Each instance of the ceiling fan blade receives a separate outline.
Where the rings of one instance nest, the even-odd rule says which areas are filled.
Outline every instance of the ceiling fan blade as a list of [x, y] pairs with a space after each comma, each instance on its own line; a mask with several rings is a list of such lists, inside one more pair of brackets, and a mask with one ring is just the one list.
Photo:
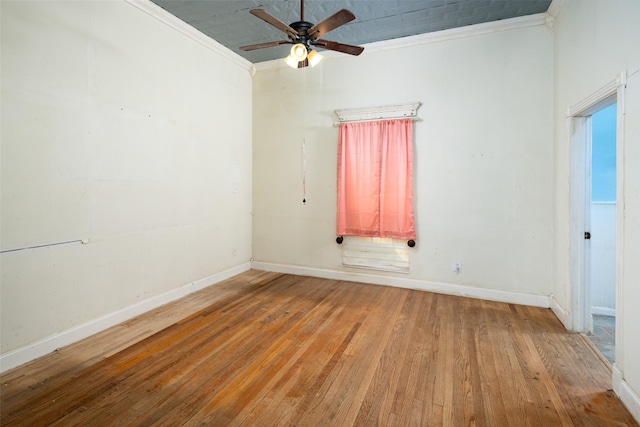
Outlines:
[[307, 35], [313, 39], [315, 39], [347, 23], [355, 19], [355, 15], [350, 11], [346, 9], [342, 9], [319, 23], [313, 26], [307, 31]]
[[245, 46], [240, 47], [241, 50], [246, 51], [250, 51], [265, 48], [272, 47], [284, 44], [288, 44], [292, 42], [286, 40], [282, 40], [280, 41], [274, 41], [256, 44]]
[[319, 39], [312, 43], [314, 45], [325, 49], [332, 50], [356, 56], [360, 55], [363, 51], [364, 47], [346, 44], [322, 39]]
[[262, 9], [251, 9], [250, 13], [266, 22], [276, 28], [290, 35], [295, 38], [298, 35], [297, 31], [264, 10]]

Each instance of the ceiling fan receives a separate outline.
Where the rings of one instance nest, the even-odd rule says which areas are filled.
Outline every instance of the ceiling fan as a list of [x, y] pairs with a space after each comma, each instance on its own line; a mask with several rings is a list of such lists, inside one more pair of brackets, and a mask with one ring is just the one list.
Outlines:
[[350, 11], [344, 8], [317, 24], [313, 24], [304, 20], [304, 0], [301, 0], [300, 13], [300, 20], [288, 25], [262, 9], [251, 9], [250, 13], [283, 32], [288, 36], [287, 40], [274, 41], [239, 47], [244, 51], [248, 51], [288, 44], [293, 44], [290, 55], [284, 60], [294, 68], [302, 68], [308, 65], [315, 66], [323, 57], [313, 47], [331, 50], [357, 56], [362, 53], [364, 47], [346, 44], [318, 38], [323, 35], [355, 19], [355, 15]]

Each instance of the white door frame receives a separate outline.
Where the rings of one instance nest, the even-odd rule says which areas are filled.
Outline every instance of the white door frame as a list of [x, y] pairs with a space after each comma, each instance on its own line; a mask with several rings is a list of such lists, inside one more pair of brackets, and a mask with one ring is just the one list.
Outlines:
[[570, 129], [571, 173], [571, 235], [570, 242], [571, 264], [570, 268], [571, 286], [571, 310], [572, 330], [580, 332], [588, 331], [590, 326], [589, 290], [585, 287], [589, 284], [589, 245], [585, 245], [584, 233], [589, 225], [589, 216], [587, 206], [590, 201], [585, 198], [591, 192], [587, 189], [590, 184], [589, 178], [590, 168], [590, 156], [587, 150], [590, 149], [590, 130], [591, 114], [613, 103], [617, 103], [616, 146], [616, 268], [615, 276], [616, 294], [616, 312], [615, 365], [622, 366], [622, 326], [621, 322], [622, 298], [624, 207], [624, 94], [627, 75], [624, 70], [612, 81], [588, 97], [568, 109], [566, 115]]

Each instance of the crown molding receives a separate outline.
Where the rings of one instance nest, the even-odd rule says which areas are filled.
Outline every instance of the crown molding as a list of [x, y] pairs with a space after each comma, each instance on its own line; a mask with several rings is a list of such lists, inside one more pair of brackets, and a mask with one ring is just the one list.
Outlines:
[[[549, 27], [553, 25], [553, 20], [545, 13], [531, 15], [472, 25], [411, 36], [364, 44], [365, 49], [362, 55], [365, 55], [380, 51], [424, 45], [480, 35], [525, 28], [541, 26]], [[266, 61], [254, 64], [256, 71], [281, 68], [289, 68], [281, 58], [276, 60]], [[321, 51], [326, 59], [342, 56], [345, 56], [337, 52], [329, 51]]]
[[553, 33], [556, 20], [555, 16], [545, 12], [544, 14], [545, 20], [544, 26], [550, 31]]
[[564, 7], [568, 2], [568, 0], [552, 0], [552, 1], [546, 13], [554, 18], [557, 18], [559, 13], [561, 12]]
[[222, 57], [239, 66], [253, 75], [255, 71], [252, 63], [238, 55], [218, 42], [168, 12], [149, 0], [123, 0], [127, 3], [133, 6], [182, 34], [188, 37]]
[[386, 50], [429, 44], [493, 33], [525, 28], [545, 25], [546, 19], [544, 12], [539, 14], [531, 15], [472, 25], [433, 32], [384, 41], [371, 43], [366, 45], [364, 53], [369, 53]]

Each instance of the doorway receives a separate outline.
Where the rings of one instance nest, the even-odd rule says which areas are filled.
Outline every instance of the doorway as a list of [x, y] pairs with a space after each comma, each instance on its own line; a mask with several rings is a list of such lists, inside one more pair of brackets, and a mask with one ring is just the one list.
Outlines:
[[591, 116], [591, 144], [590, 160], [586, 162], [591, 165], [590, 176], [590, 206], [588, 230], [590, 234], [589, 268], [588, 272], [590, 285], [589, 292], [589, 318], [587, 336], [612, 365], [615, 361], [616, 273], [616, 208], [617, 204], [616, 183], [616, 128], [617, 104], [613, 103], [594, 112]]
[[[600, 112], [609, 113], [615, 116], [615, 171], [607, 170], [610, 179], [612, 173], [615, 177], [615, 218], [612, 225], [615, 230], [614, 235], [606, 246], [613, 247], [613, 260], [609, 262], [609, 276], [608, 283], [611, 283], [610, 265], [613, 261], [614, 305], [609, 310], [604, 310], [609, 320], [607, 333], [614, 338], [608, 355], [615, 369], [617, 355], [621, 355], [622, 341], [622, 331], [621, 316], [616, 316], [616, 310], [620, 310], [621, 296], [620, 283], [623, 268], [622, 263], [624, 214], [623, 179], [624, 127], [624, 101], [627, 73], [623, 71], [617, 78], [578, 103], [568, 108], [567, 113], [570, 135], [571, 168], [570, 177], [571, 184], [570, 251], [571, 312], [570, 316], [571, 330], [591, 335], [594, 330], [593, 313], [601, 312], [603, 307], [593, 309], [592, 300], [597, 303], [599, 296], [592, 292], [591, 282], [597, 280], [591, 269], [598, 250], [599, 242], [592, 248], [592, 225], [591, 216], [598, 214], [592, 211], [592, 192], [599, 194], [600, 188], [592, 188], [592, 164], [594, 160], [592, 151], [594, 114], [598, 120]], [[595, 232], [601, 240], [604, 236], [602, 230], [596, 229]], [[594, 177], [598, 186], [601, 182], [598, 177]], [[609, 167], [613, 159], [608, 155]], [[595, 132], [599, 132], [597, 123]], [[596, 158], [596, 163], [602, 159]]]

